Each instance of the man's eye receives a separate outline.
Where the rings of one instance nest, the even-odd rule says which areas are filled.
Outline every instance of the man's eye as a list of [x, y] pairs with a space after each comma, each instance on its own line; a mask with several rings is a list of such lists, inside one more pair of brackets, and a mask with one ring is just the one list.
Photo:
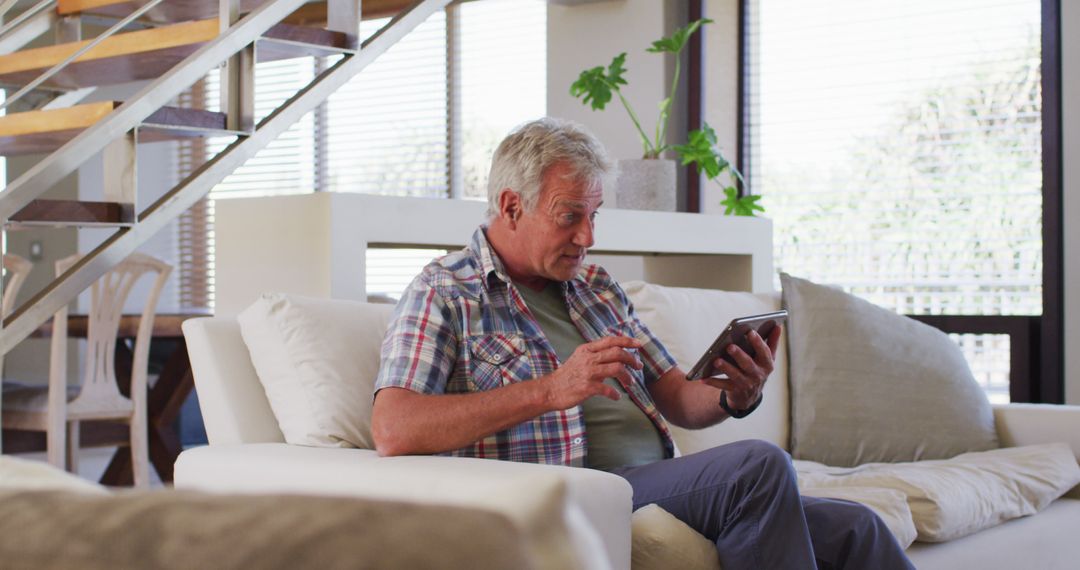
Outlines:
[[575, 213], [567, 213], [565, 214], [561, 214], [558, 219], [558, 223], [565, 226], [572, 225], [577, 221], [578, 217]]

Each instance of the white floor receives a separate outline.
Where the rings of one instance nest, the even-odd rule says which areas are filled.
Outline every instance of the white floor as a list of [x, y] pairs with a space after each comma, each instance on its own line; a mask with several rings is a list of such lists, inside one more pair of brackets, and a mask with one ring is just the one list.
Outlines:
[[[115, 452], [116, 448], [105, 447], [101, 448], [89, 448], [80, 450], [78, 476], [93, 482], [98, 482], [103, 474]], [[47, 460], [45, 452], [16, 454], [17, 457], [44, 462]], [[156, 471], [151, 466], [151, 488], [162, 488], [166, 485], [161, 481]]]

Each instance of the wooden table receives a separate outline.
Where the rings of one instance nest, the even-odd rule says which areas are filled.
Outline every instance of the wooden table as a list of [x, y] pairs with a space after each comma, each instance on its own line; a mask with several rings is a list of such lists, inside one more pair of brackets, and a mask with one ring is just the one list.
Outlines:
[[[150, 461], [164, 483], [173, 480], [173, 466], [181, 448], [179, 438], [173, 425], [181, 407], [193, 388], [193, 380], [186, 346], [181, 329], [182, 321], [209, 315], [198, 313], [187, 314], [158, 314], [155, 319], [152, 337], [152, 352], [160, 348], [165, 352], [159, 376], [149, 391], [147, 404], [148, 408], [149, 449]], [[119, 446], [101, 480], [104, 485], [132, 485], [132, 469], [127, 425], [104, 421], [87, 421], [80, 424], [81, 443], [86, 447], [113, 445]], [[137, 333], [140, 315], [124, 315], [119, 325], [115, 364], [120, 391], [125, 395], [129, 395], [132, 357], [131, 345]], [[4, 451], [11, 453], [44, 449], [44, 435], [40, 433], [5, 430]], [[86, 338], [88, 318], [84, 315], [70, 315], [68, 321], [68, 335], [72, 338]], [[51, 337], [53, 322], [49, 321], [33, 333], [32, 337]]]

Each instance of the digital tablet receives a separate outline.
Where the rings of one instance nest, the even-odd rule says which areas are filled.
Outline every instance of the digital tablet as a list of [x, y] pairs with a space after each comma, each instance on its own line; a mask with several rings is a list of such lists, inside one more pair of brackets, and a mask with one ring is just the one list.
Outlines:
[[767, 339], [775, 327], [785, 322], [788, 314], [786, 310], [734, 319], [719, 335], [686, 376], [687, 380], [695, 380], [715, 376], [720, 373], [714, 369], [713, 363], [717, 357], [736, 365], [735, 361], [727, 351], [729, 346], [734, 343], [753, 358], [755, 351], [746, 335], [752, 330], [756, 330], [763, 339]]

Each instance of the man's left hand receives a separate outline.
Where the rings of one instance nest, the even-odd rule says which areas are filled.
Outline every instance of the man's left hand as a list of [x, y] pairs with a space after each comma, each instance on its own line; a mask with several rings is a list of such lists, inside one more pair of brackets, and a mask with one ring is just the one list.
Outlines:
[[726, 392], [727, 405], [734, 410], [742, 410], [750, 408], [760, 397], [766, 380], [774, 368], [774, 360], [782, 328], [777, 325], [770, 334], [767, 340], [762, 338], [756, 331], [752, 330], [746, 335], [755, 352], [753, 357], [734, 344], [729, 347], [729, 355], [737, 362], [736, 366], [721, 358], [714, 360], [714, 369], [726, 375], [728, 378], [706, 378], [701, 381]]

